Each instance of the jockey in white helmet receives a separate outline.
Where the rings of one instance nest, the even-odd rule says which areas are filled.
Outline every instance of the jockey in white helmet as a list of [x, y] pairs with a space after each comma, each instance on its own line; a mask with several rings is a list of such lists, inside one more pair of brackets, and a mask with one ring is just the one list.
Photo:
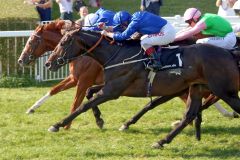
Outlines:
[[196, 43], [206, 43], [228, 49], [232, 49], [235, 46], [236, 42], [236, 37], [234, 33], [231, 25], [227, 20], [222, 17], [215, 14], [207, 13], [203, 15], [201, 13], [197, 8], [190, 8], [186, 10], [184, 14], [184, 18], [185, 22], [189, 24], [189, 28], [179, 32], [176, 36], [175, 41], [180, 41], [193, 36], [201, 34], [208, 38], [202, 38], [197, 40]]

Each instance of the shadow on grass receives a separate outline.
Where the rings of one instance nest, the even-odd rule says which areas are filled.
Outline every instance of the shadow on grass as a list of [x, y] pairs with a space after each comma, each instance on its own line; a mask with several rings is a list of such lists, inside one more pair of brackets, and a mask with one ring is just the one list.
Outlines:
[[[200, 159], [225, 159], [229, 158], [238, 159], [236, 158], [240, 156], [240, 153], [238, 149], [228, 148], [224, 149], [224, 150], [220, 148], [212, 149], [207, 148], [209, 149], [207, 150], [202, 150], [201, 153], [189, 153], [193, 155], [191, 155], [185, 154], [178, 149], [177, 154], [174, 149], [170, 152], [175, 152], [170, 156], [173, 158], [193, 159], [196, 159], [196, 157]], [[89, 157], [108, 158], [112, 157], [113, 159], [116, 158], [122, 158], [124, 159], [128, 157], [129, 158], [150, 158], [159, 157], [159, 154], [161, 154], [161, 151], [164, 155], [164, 149], [158, 149], [160, 150], [153, 149], [151, 149], [156, 151], [158, 152], [148, 153], [142, 153], [138, 155], [138, 154], [130, 152], [116, 151], [102, 152], [95, 150], [97, 151], [86, 151], [88, 152], [84, 153], [84, 156]]]
[[[202, 126], [202, 134], [208, 134], [212, 135], [223, 134], [240, 135], [240, 131], [239, 127], [235, 126], [237, 127], [230, 127], [224, 126], [226, 127], [212, 126]], [[188, 136], [189, 135], [195, 134], [195, 129], [196, 128], [192, 127], [192, 130], [187, 130], [189, 131], [185, 132]]]
[[[140, 155], [139, 156], [133, 153], [129, 152], [125, 152], [121, 151], [122, 152], [118, 151], [120, 152], [113, 151], [105, 152], [92, 151], [88, 151], [83, 155], [90, 158], [91, 157], [106, 158], [108, 158], [112, 157], [113, 159], [116, 158], [121, 159], [125, 159], [126, 157], [133, 158], [137, 158], [141, 156], [142, 159], [143, 157], [142, 157], [143, 155], [142, 154]], [[144, 159], [145, 158], [152, 158], [160, 156], [157, 154], [159, 153], [151, 154], [144, 154]]]
[[213, 159], [211, 158], [225, 159], [230, 158], [235, 159], [239, 159], [236, 157], [240, 157], [240, 149], [230, 148], [223, 148], [225, 149], [219, 148], [211, 149], [207, 148], [209, 149], [203, 151], [203, 153], [198, 153], [194, 155], [183, 155], [181, 156], [185, 159], [193, 159], [197, 157], [200, 158]]

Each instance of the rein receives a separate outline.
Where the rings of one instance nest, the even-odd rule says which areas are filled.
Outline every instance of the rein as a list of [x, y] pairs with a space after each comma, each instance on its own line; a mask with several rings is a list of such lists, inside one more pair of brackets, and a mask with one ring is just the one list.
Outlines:
[[[80, 56], [85, 56], [87, 54], [91, 54], [92, 51], [100, 44], [103, 39], [104, 38], [112, 44], [114, 43], [114, 40], [111, 39], [104, 35], [101, 35], [101, 36], [97, 42], [89, 49], [87, 51], [80, 55], [75, 57], [69, 58], [66, 57], [66, 60], [65, 58], [67, 51], [68, 47], [72, 45], [72, 40], [70, 43], [67, 48], [64, 49], [65, 51], [63, 55], [61, 57], [57, 58], [57, 64], [59, 65], [63, 65], [70, 61], [71, 60], [73, 60], [79, 57]], [[131, 57], [124, 60], [123, 61], [122, 63], [114, 64], [115, 65], [105, 66], [118, 54], [122, 47], [119, 47], [119, 48], [106, 62], [103, 66], [105, 70], [116, 67], [130, 64], [144, 61], [149, 60], [149, 58], [137, 59], [138, 60], [127, 61], [134, 58], [139, 55], [142, 51], [142, 49], [135, 55]]]
[[144, 61], [149, 60], [149, 58], [137, 59], [138, 60], [127, 61], [136, 57], [142, 52], [142, 47], [141, 50], [135, 55], [131, 57], [124, 60], [123, 61], [122, 63], [119, 63], [105, 67], [104, 68], [105, 70], [113, 68], [120, 66], [131, 64]]
[[[110, 45], [111, 44], [115, 42], [113, 41], [105, 36], [106, 35], [101, 35], [101, 37], [99, 39], [92, 47], [82, 54], [78, 56], [70, 58], [64, 59], [65, 56], [67, 52], [66, 51], [69, 47], [68, 46], [66, 50], [65, 48], [65, 53], [61, 57], [57, 58], [57, 64], [59, 65], [63, 65], [70, 61], [71, 60], [73, 60], [79, 57], [80, 56], [85, 56], [86, 54], [90, 54], [101, 42], [103, 39], [104, 38], [109, 41], [110, 41]], [[119, 52], [120, 48], [119, 50], [116, 52]], [[71, 42], [70, 45], [72, 45]], [[111, 56], [110, 60], [112, 58]]]
[[29, 55], [29, 60], [35, 60], [36, 57], [33, 55], [33, 53], [38, 45], [41, 41], [42, 40], [41, 36], [40, 36], [35, 33], [34, 32], [31, 36], [39, 38], [37, 39], [37, 43], [33, 43], [31, 42], [30, 44], [31, 39], [29, 42], [29, 46], [31, 46], [31, 49]]

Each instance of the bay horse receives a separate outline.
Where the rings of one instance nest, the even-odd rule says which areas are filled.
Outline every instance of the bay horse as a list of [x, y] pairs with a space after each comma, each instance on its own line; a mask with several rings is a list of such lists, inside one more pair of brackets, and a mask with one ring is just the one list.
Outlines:
[[[198, 115], [201, 110], [203, 94], [202, 93], [203, 88], [207, 88], [215, 95], [227, 103], [234, 110], [238, 113], [240, 113], [240, 100], [238, 96], [239, 78], [239, 70], [235, 59], [229, 51], [221, 48], [206, 44], [197, 44], [180, 48], [183, 53], [182, 62], [184, 62], [183, 68], [180, 69], [180, 74], [172, 74], [167, 70], [157, 72], [156, 76], [153, 83], [152, 94], [154, 96], [163, 96], [170, 97], [173, 95], [177, 95], [189, 88], [189, 93], [186, 113], [180, 124], [163, 139], [153, 145], [154, 148], [161, 148], [165, 144], [171, 142], [175, 136], [191, 122]], [[68, 62], [79, 56], [79, 53], [84, 56], [86, 54], [99, 62], [104, 67], [120, 63], [132, 56], [138, 60], [143, 58], [142, 54], [135, 54], [141, 51], [141, 48], [139, 44], [128, 44], [121, 46], [114, 44], [112, 47], [107, 40], [103, 40], [99, 33], [77, 30], [65, 35], [55, 49], [53, 54], [49, 58], [46, 65], [51, 71], [55, 71]], [[102, 89], [92, 98], [87, 102], [83, 104], [72, 113], [61, 121], [55, 124], [49, 128], [49, 131], [54, 132], [59, 131], [59, 127], [63, 127], [69, 123], [80, 114], [91, 108], [107, 101], [119, 98], [120, 96], [141, 97], [146, 97], [148, 84], [147, 79], [148, 71], [145, 70], [143, 63], [133, 63], [135, 64], [122, 65], [118, 67], [109, 69], [104, 71], [105, 83]], [[92, 48], [93, 45], [97, 46], [93, 51]], [[91, 54], [88, 50], [92, 50]]]

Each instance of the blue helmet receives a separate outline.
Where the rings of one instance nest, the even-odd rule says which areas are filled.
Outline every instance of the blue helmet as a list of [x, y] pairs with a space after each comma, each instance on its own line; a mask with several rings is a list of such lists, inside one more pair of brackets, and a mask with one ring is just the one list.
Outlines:
[[131, 20], [131, 16], [132, 17], [127, 11], [120, 11], [116, 13], [113, 18], [113, 24], [114, 26], [121, 25], [124, 23], [125, 23], [129, 24]]

